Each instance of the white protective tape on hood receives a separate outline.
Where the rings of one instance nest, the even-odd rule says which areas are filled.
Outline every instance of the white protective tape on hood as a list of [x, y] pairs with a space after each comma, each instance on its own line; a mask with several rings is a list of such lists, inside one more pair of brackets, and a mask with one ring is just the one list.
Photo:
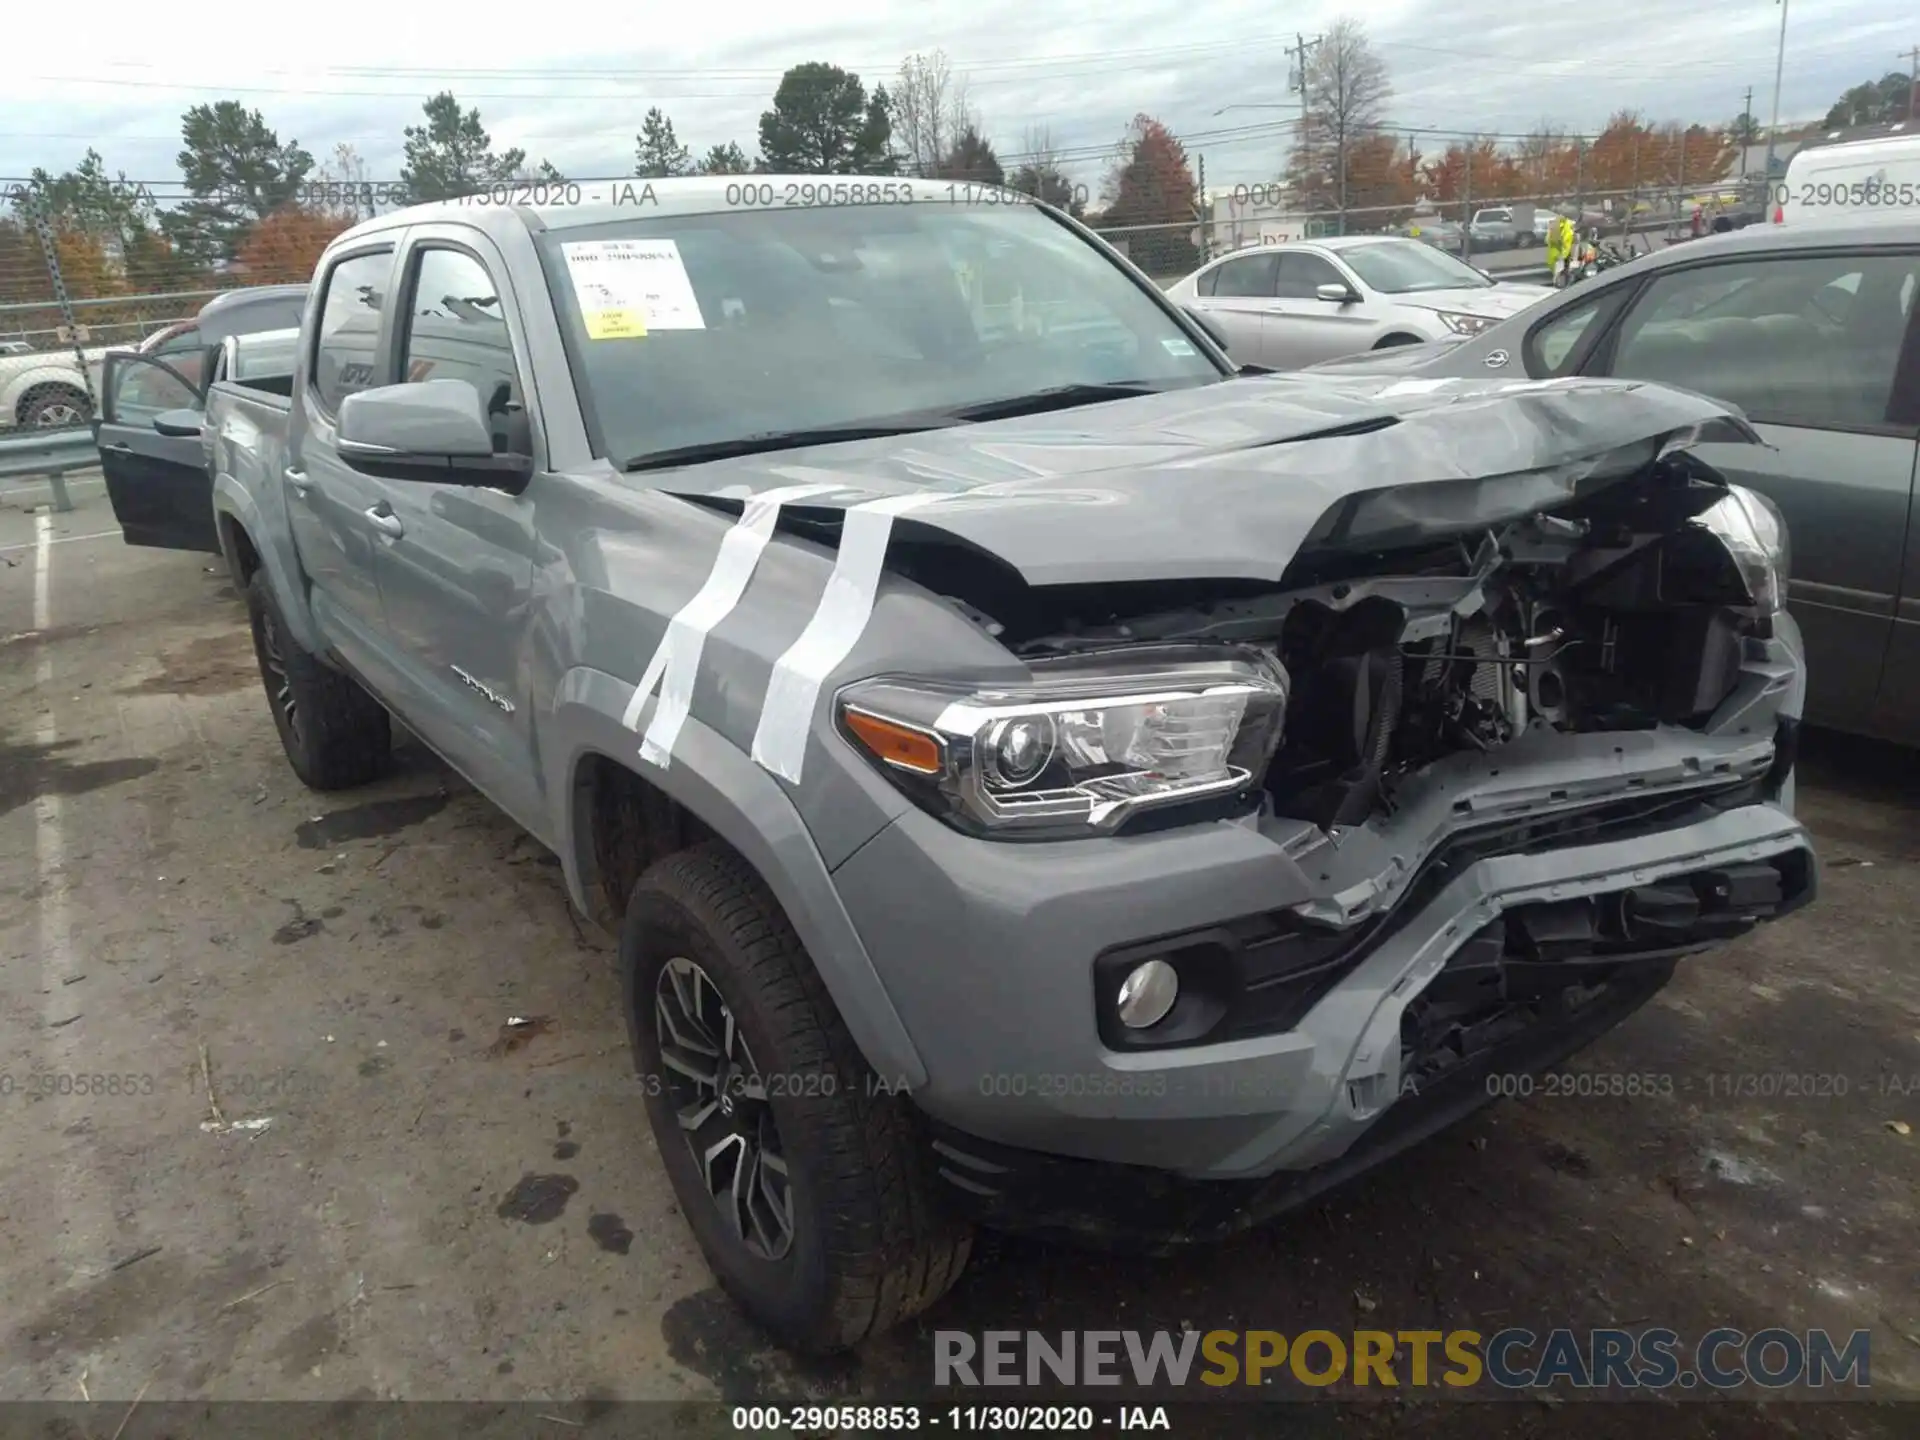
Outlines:
[[753, 760], [791, 783], [798, 784], [820, 690], [826, 678], [847, 658], [862, 635], [872, 611], [895, 516], [945, 497], [939, 492], [892, 496], [851, 507], [845, 513], [837, 557], [820, 604], [803, 632], [774, 665], [751, 749]]
[[673, 616], [622, 717], [628, 729], [638, 727], [639, 718], [656, 685], [661, 686], [661, 696], [641, 745], [641, 757], [662, 768], [670, 766], [671, 752], [688, 714], [706, 636], [736, 608], [771, 536], [782, 506], [841, 488], [832, 484], [816, 483], [777, 488], [747, 499], [736, 523], [724, 534], [712, 569], [700, 590]]

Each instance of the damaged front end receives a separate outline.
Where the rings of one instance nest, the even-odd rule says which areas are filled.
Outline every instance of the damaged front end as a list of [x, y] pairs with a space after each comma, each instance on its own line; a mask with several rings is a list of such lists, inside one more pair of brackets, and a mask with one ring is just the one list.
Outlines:
[[[1353, 1006], [1337, 1026], [1340, 1125], [1324, 1139], [1328, 1161], [1402, 1091], [1511, 1053], [1515, 1037], [1567, 1032], [1663, 977], [1677, 958], [1721, 943], [1812, 898], [1815, 871], [1787, 794], [1804, 676], [1797, 632], [1785, 611], [1787, 537], [1769, 501], [1728, 483], [1694, 453], [1695, 432], [1652, 438], [1548, 471], [1355, 492], [1328, 509], [1275, 585], [1105, 585], [947, 594], [1028, 665], [1029, 682], [975, 689], [884, 678], [847, 687], [836, 712], [844, 732], [924, 807], [960, 829], [1000, 840], [1139, 834], [1211, 820], [1257, 829], [1295, 864], [1311, 897], [1276, 910], [1104, 952], [1094, 961], [1100, 1037], [1108, 1052], [1160, 1051], [1283, 1035], [1338, 991]], [[1171, 1002], [1146, 1025], [1126, 1021], [1123, 986], [1155, 957], [1172, 967]], [[1561, 885], [1570, 849], [1583, 852], [1577, 882]]]
[[[1275, 586], [1107, 584], [1026, 589], [996, 614], [988, 595], [952, 595], [953, 602], [1028, 665], [1030, 682], [982, 688], [884, 678], [851, 686], [840, 697], [841, 726], [921, 802], [960, 827], [1000, 838], [1049, 838], [1248, 813], [1305, 821], [1331, 836], [1399, 812], [1450, 756], [1493, 756], [1526, 737], [1721, 732], [1713, 717], [1736, 701], [1742, 736], [1798, 681], [1797, 666], [1774, 644], [1788, 564], [1784, 526], [1768, 500], [1725, 481], [1671, 436], [1547, 472], [1359, 491], [1328, 509]], [[1770, 728], [1749, 747], [1774, 766], [1776, 736]], [[915, 577], [910, 546], [894, 567]]]

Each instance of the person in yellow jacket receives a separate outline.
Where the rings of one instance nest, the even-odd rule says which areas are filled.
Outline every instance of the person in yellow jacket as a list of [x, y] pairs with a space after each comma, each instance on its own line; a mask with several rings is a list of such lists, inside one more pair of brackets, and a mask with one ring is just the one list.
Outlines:
[[1547, 256], [1551, 281], [1556, 284], [1562, 283], [1562, 268], [1570, 263], [1575, 245], [1575, 235], [1573, 223], [1566, 216], [1559, 216], [1549, 225], [1547, 239]]

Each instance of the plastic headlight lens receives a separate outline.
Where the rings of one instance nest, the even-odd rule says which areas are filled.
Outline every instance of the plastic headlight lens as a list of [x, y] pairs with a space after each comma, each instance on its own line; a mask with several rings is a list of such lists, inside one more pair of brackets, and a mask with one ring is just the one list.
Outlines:
[[1465, 335], [1478, 334], [1495, 323], [1492, 318], [1456, 312], [1438, 312], [1438, 318], [1454, 333]]
[[1790, 551], [1784, 518], [1770, 500], [1749, 488], [1734, 485], [1723, 499], [1697, 517], [1696, 522], [1719, 538], [1734, 561], [1754, 605], [1771, 615], [1785, 607], [1790, 571]]
[[1236, 647], [1174, 647], [1102, 652], [1033, 664], [1030, 682], [1016, 686], [971, 688], [911, 679], [879, 679], [851, 686], [839, 695], [838, 716], [845, 734], [913, 797], [965, 829], [991, 835], [1066, 836], [1111, 832], [1141, 810], [1233, 795], [1259, 782], [1280, 740], [1289, 684], [1283, 668], [1264, 652]]

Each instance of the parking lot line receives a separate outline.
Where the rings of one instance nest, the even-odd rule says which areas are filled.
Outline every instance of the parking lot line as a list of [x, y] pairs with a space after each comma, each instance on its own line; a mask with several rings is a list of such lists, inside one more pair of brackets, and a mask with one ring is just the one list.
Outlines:
[[[42, 994], [43, 1070], [54, 1077], [80, 1069], [78, 1027], [67, 1029], [76, 1018], [71, 980], [77, 974], [73, 952], [63, 800], [57, 789], [46, 787], [34, 800], [39, 958]], [[100, 1190], [84, 1163], [68, 1162], [55, 1192], [67, 1222], [61, 1232], [63, 1268], [76, 1279], [84, 1269], [83, 1255], [97, 1255], [108, 1225]], [[32, 614], [35, 631], [44, 634], [52, 625], [51, 592], [52, 547], [62, 539], [53, 534], [54, 516], [43, 512], [35, 517], [35, 565]], [[35, 676], [44, 707], [36, 728], [36, 742], [42, 754], [54, 752], [59, 736], [52, 699], [54, 645], [38, 645]], [[55, 1130], [66, 1136], [88, 1102], [56, 1085], [49, 1096]], [[84, 1141], [75, 1146], [84, 1155]]]
[[31, 549], [39, 551], [46, 545], [81, 542], [120, 536], [120, 530], [94, 532], [76, 536], [51, 536], [51, 515], [43, 514], [36, 517], [37, 527], [41, 532], [40, 537], [33, 541], [0, 547], [0, 553]]

